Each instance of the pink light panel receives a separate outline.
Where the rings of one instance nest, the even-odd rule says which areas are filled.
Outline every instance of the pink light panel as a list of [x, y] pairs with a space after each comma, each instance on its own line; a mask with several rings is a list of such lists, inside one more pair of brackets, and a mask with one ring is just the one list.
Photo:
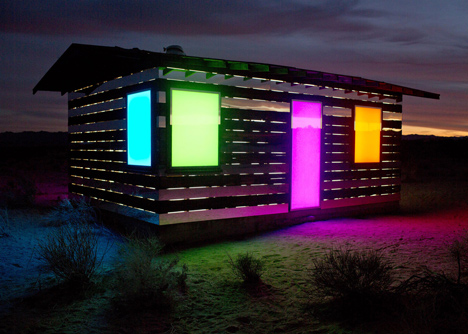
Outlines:
[[315, 208], [320, 206], [320, 167], [322, 106], [320, 102], [298, 101], [293, 100], [291, 108], [292, 118], [292, 145], [291, 178], [291, 210], [295, 210], [311, 208]]

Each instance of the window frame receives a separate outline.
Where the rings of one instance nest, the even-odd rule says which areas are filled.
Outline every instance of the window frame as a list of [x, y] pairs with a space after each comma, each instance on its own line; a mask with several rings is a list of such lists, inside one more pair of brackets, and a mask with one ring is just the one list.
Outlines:
[[[382, 154], [383, 122], [383, 108], [380, 106], [373, 106], [357, 104], [352, 108], [353, 126], [352, 146], [351, 155], [351, 162], [354, 167], [363, 168], [377, 168], [381, 166], [382, 162]], [[377, 109], [380, 111], [380, 119], [379, 142], [379, 162], [356, 162], [356, 132], [357, 134], [356, 127], [356, 108], [360, 108]]]
[[[130, 90], [125, 93], [126, 123], [126, 138], [125, 136], [126, 147], [125, 162], [127, 170], [138, 172], [146, 172], [155, 170], [157, 168], [156, 164], [157, 160], [156, 154], [158, 149], [157, 130], [157, 122], [155, 119], [155, 102], [156, 95], [154, 90], [150, 87], [140, 87], [134, 90]], [[128, 114], [129, 100], [129, 95], [139, 94], [145, 92], [150, 92], [150, 115], [149, 119], [150, 123], [150, 156], [150, 166], [138, 165], [133, 165], [129, 164], [129, 139], [128, 134], [129, 124], [128, 126], [129, 120]]]
[[[166, 93], [167, 115], [166, 113], [167, 143], [167, 174], [185, 174], [189, 173], [200, 174], [208, 174], [221, 172], [222, 170], [220, 166], [221, 154], [221, 126], [222, 122], [221, 115], [221, 92], [216, 90], [207, 90], [192, 88], [181, 88], [172, 86], [167, 89]], [[179, 91], [184, 91], [200, 93], [216, 94], [218, 98], [218, 113], [217, 146], [217, 164], [212, 166], [173, 166], [172, 161], [173, 145], [172, 141], [173, 127], [172, 121], [173, 99], [173, 95], [172, 93], [174, 90]]]

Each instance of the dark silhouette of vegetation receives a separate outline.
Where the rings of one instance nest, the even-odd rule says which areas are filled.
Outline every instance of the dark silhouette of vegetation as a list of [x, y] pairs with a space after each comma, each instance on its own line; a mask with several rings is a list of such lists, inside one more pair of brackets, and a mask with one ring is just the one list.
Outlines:
[[256, 258], [248, 252], [244, 253], [238, 254], [234, 260], [228, 253], [228, 261], [233, 272], [235, 276], [242, 280], [244, 283], [253, 284], [261, 282], [261, 278], [264, 272], [264, 262], [260, 259]]
[[49, 218], [49, 224], [58, 227], [50, 232], [46, 239], [39, 244], [39, 255], [45, 262], [45, 269], [53, 272], [56, 277], [65, 283], [78, 287], [83, 287], [89, 284], [96, 273], [103, 259], [98, 257], [98, 236], [95, 230], [95, 216], [92, 207], [83, 200], [77, 201], [71, 201], [65, 200], [53, 211]]
[[161, 252], [163, 246], [157, 237], [142, 238], [130, 237], [127, 242], [123, 245], [119, 253], [119, 258], [116, 269], [116, 288], [119, 294], [119, 298], [120, 304], [128, 307], [164, 309], [173, 306], [178, 292], [182, 292], [186, 290], [187, 267], [178, 265], [179, 260], [175, 258], [168, 259], [161, 256]]

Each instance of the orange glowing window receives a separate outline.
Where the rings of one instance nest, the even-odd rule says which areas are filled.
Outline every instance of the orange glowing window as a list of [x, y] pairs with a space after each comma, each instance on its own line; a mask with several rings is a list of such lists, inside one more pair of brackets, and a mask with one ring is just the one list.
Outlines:
[[369, 107], [355, 106], [355, 154], [354, 161], [357, 163], [376, 163], [380, 162], [381, 120], [381, 109]]

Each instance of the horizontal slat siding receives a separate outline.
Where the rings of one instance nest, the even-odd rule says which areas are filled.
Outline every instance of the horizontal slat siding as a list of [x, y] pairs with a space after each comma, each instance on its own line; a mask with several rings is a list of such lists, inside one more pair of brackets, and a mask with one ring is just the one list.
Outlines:
[[[73, 176], [70, 190], [109, 201], [165, 215], [174, 211], [216, 210], [218, 217], [225, 209], [228, 216], [246, 206], [250, 208], [262, 208], [271, 204], [279, 204], [283, 211], [289, 200], [290, 139], [291, 117], [289, 112], [269, 110], [258, 110], [221, 107], [220, 152], [221, 171], [215, 174], [179, 175], [165, 175], [167, 145], [167, 128], [159, 128], [159, 145], [160, 165], [145, 173], [132, 171], [126, 165], [126, 115], [125, 96], [128, 92], [150, 88], [164, 91], [171, 87], [205, 90], [220, 90], [223, 97], [248, 98], [289, 103], [290, 99], [315, 99], [326, 105], [352, 109], [355, 104], [381, 107], [389, 115], [401, 113], [401, 106], [317, 96], [304, 96], [296, 94], [208, 84], [200, 84], [156, 79], [150, 83], [136, 84], [125, 87], [113, 84], [108, 84], [89, 96], [83, 96], [69, 101], [70, 147], [70, 171]], [[347, 205], [345, 199], [352, 200], [366, 198], [392, 198], [387, 194], [399, 194], [400, 161], [401, 120], [384, 119], [382, 123], [382, 163], [377, 166], [355, 165], [352, 160], [352, 145], [354, 133], [353, 117], [324, 115], [322, 121], [322, 197], [324, 206]], [[162, 100], [155, 109], [157, 115], [167, 116], [169, 105]], [[209, 213], [198, 214], [207, 218]]]
[[399, 145], [402, 133], [398, 131], [401, 126], [401, 121], [387, 120], [382, 121], [382, 140], [381, 153], [382, 161], [378, 164], [354, 164], [353, 159], [354, 122], [352, 117], [324, 116], [322, 122], [323, 126], [322, 167], [322, 208], [326, 208], [331, 206], [330, 202], [333, 202], [333, 207], [346, 206], [351, 202], [342, 199], [355, 199], [354, 203], [364, 203], [366, 198], [372, 198], [371, 203], [377, 197], [384, 197], [392, 200], [387, 194], [398, 194], [400, 190], [400, 165], [398, 160], [400, 159]]
[[106, 121], [121, 120], [126, 118], [126, 108], [121, 108], [100, 112], [70, 117], [68, 122], [69, 126], [73, 125], [77, 125], [89, 123], [94, 123]]
[[107, 131], [88, 132], [82, 133], [69, 133], [69, 141], [73, 142], [76, 141], [90, 142], [95, 141], [122, 140], [127, 140], [127, 134], [126, 129], [114, 129]]
[[232, 208], [244, 206], [252, 206], [264, 204], [287, 203], [288, 194], [264, 194], [252, 196], [236, 196], [209, 198], [181, 200], [173, 200], [159, 201], [127, 194], [109, 191], [75, 184], [69, 185], [71, 192], [79, 193], [90, 197], [94, 197], [107, 201], [126, 205], [161, 214], [162, 213], [196, 210], [205, 209], [211, 209]]

